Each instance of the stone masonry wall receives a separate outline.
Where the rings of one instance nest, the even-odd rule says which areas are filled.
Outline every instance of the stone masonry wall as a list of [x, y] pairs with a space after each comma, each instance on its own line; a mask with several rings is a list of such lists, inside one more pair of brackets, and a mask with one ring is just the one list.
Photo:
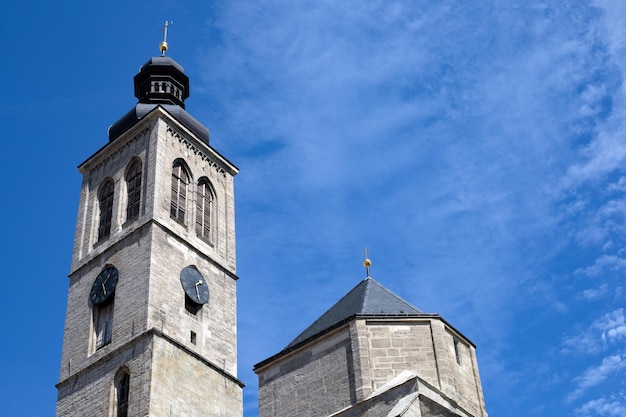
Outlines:
[[241, 417], [243, 413], [242, 402], [242, 389], [237, 383], [225, 377], [195, 357], [173, 345], [166, 339], [155, 337], [152, 370], [152, 381], [150, 413], [151, 417], [167, 417], [171, 416], [184, 417]]
[[58, 385], [57, 417], [78, 417], [111, 416], [116, 404], [116, 398], [114, 384], [115, 375], [120, 368], [127, 367], [130, 372], [129, 416], [144, 416], [148, 414], [149, 404], [149, 386], [146, 377], [150, 375], [151, 359], [151, 337], [143, 337], [134, 343], [114, 352], [107, 357], [105, 361], [99, 361], [85, 371], [76, 374], [71, 378]]
[[[433, 321], [433, 337], [437, 350], [437, 354], [440, 377], [440, 388], [442, 393], [455, 401], [472, 415], [481, 417], [486, 415], [482, 391], [475, 354], [475, 347], [468, 342], [465, 338], [446, 325], [441, 321]], [[455, 347], [455, 340], [457, 341], [458, 359]]]
[[[226, 166], [219, 155], [209, 147], [185, 134], [185, 130], [168, 119], [159, 119], [157, 131], [157, 140], [154, 147], [154, 179], [153, 217], [160, 226], [153, 229], [150, 274], [150, 287], [148, 328], [154, 327], [203, 356], [216, 365], [233, 375], [237, 374], [236, 340], [236, 294], [234, 220], [233, 171]], [[209, 243], [197, 238], [195, 228], [195, 185], [201, 177], [206, 177], [211, 181], [215, 194], [213, 217], [213, 240]], [[210, 294], [209, 302], [194, 316], [185, 310], [185, 296], [180, 283], [180, 274], [183, 268], [193, 265], [197, 267], [208, 283]], [[170, 217], [171, 185], [171, 171], [175, 160], [183, 160], [191, 176], [185, 223], [181, 224]], [[191, 343], [191, 332], [195, 333], [196, 343]]]
[[[439, 390], [446, 396], [454, 401], [473, 416], [481, 417], [485, 415], [482, 392], [475, 355], [475, 348], [461, 335], [455, 332], [439, 318], [419, 320], [412, 319], [404, 320], [357, 320], [355, 326], [358, 343], [358, 354], [354, 363], [359, 364], [361, 383], [357, 378], [357, 388], [360, 384], [365, 398], [405, 370], [414, 372], [424, 381]], [[458, 357], [455, 348], [455, 340], [457, 341]]]
[[[120, 346], [126, 343], [146, 329], [147, 315], [147, 305], [145, 301], [148, 285], [149, 246], [140, 244], [145, 238], [148, 228], [138, 230], [121, 243], [107, 250], [70, 276], [70, 286], [68, 294], [64, 338], [60, 371], [60, 381], [65, 380], [79, 370], [85, 368], [106, 357]], [[90, 303], [89, 296], [94, 280], [106, 265], [113, 265], [119, 270], [119, 277], [114, 296], [113, 328], [111, 343], [97, 350], [95, 346], [95, 335], [93, 319], [93, 307]]]
[[[173, 238], [165, 231], [155, 227], [153, 231], [151, 258], [148, 328], [155, 328], [171, 337], [189, 349], [194, 351], [232, 375], [237, 374], [236, 327], [236, 281], [201, 254], [192, 250], [183, 242]], [[182, 268], [193, 264], [202, 273], [209, 287], [209, 301], [194, 315], [185, 310], [185, 294], [180, 282], [180, 275]], [[195, 333], [195, 344], [191, 339], [191, 332]]]
[[353, 375], [351, 370], [352, 358], [348, 331], [345, 327], [340, 331], [319, 340], [303, 349], [292, 354], [265, 370], [259, 371], [259, 417], [291, 417], [295, 415], [299, 417], [325, 416], [350, 405], [356, 401]]
[[402, 371], [409, 370], [416, 372], [421, 378], [431, 384], [438, 386], [438, 379], [436, 359], [431, 332], [430, 321], [401, 321], [379, 320], [366, 320], [364, 327], [361, 320], [362, 335], [360, 343], [362, 347], [360, 354], [361, 361], [366, 362], [369, 369], [369, 374], [364, 375], [364, 386], [369, 386], [370, 393], [380, 388], [393, 378], [399, 375]]

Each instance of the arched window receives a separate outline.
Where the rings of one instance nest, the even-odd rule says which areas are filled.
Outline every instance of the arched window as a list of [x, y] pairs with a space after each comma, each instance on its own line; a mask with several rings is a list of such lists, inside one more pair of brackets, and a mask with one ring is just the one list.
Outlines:
[[189, 175], [184, 166], [182, 161], [178, 160], [173, 165], [171, 185], [171, 206], [170, 213], [171, 217], [182, 223], [185, 221], [185, 217], [187, 194], [187, 185], [189, 182]]
[[98, 241], [105, 239], [110, 236], [113, 210], [114, 186], [113, 181], [109, 179], [103, 185], [100, 190], [98, 195], [99, 203], [100, 215], [98, 231]]
[[126, 173], [127, 195], [126, 221], [133, 220], [139, 216], [141, 197], [142, 167], [140, 160], [134, 160], [131, 164]]
[[130, 386], [130, 374], [128, 368], [124, 367], [119, 369], [115, 377], [116, 410], [115, 417], [128, 417], [129, 400]]
[[199, 180], [197, 187], [196, 206], [196, 232], [197, 236], [206, 241], [211, 242], [211, 236], [213, 216], [214, 193], [209, 181], [205, 176]]

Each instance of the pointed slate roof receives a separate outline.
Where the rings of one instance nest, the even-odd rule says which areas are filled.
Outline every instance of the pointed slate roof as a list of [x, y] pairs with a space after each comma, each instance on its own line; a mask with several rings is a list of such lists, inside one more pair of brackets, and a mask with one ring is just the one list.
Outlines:
[[357, 285], [296, 338], [284, 349], [287, 350], [328, 330], [348, 319], [355, 316], [406, 316], [424, 313], [393, 293], [369, 276]]

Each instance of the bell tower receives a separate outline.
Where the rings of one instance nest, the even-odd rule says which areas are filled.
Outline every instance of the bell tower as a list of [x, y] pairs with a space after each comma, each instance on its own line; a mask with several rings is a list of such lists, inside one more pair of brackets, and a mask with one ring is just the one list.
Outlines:
[[167, 44], [164, 38], [160, 55], [143, 64], [134, 81], [138, 104], [109, 128], [109, 141], [79, 166], [82, 180], [70, 275], [57, 404], [57, 416], [158, 417], [181, 416], [209, 416], [242, 417], [242, 383], [237, 377], [236, 322], [236, 251], [234, 213], [234, 178], [238, 169], [209, 144], [209, 130], [185, 111], [185, 101], [189, 94], [189, 81], [182, 66], [166, 55]]

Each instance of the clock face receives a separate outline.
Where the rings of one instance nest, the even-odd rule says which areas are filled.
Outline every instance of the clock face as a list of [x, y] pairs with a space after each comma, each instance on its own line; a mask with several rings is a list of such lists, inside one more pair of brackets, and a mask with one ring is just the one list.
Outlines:
[[187, 296], [195, 303], [200, 305], [208, 303], [209, 298], [209, 289], [206, 280], [198, 270], [193, 265], [185, 268], [181, 271], [180, 278], [182, 286]]
[[118, 270], [112, 266], [108, 266], [98, 275], [93, 284], [90, 294], [90, 300], [95, 305], [101, 304], [114, 294], [118, 279]]

